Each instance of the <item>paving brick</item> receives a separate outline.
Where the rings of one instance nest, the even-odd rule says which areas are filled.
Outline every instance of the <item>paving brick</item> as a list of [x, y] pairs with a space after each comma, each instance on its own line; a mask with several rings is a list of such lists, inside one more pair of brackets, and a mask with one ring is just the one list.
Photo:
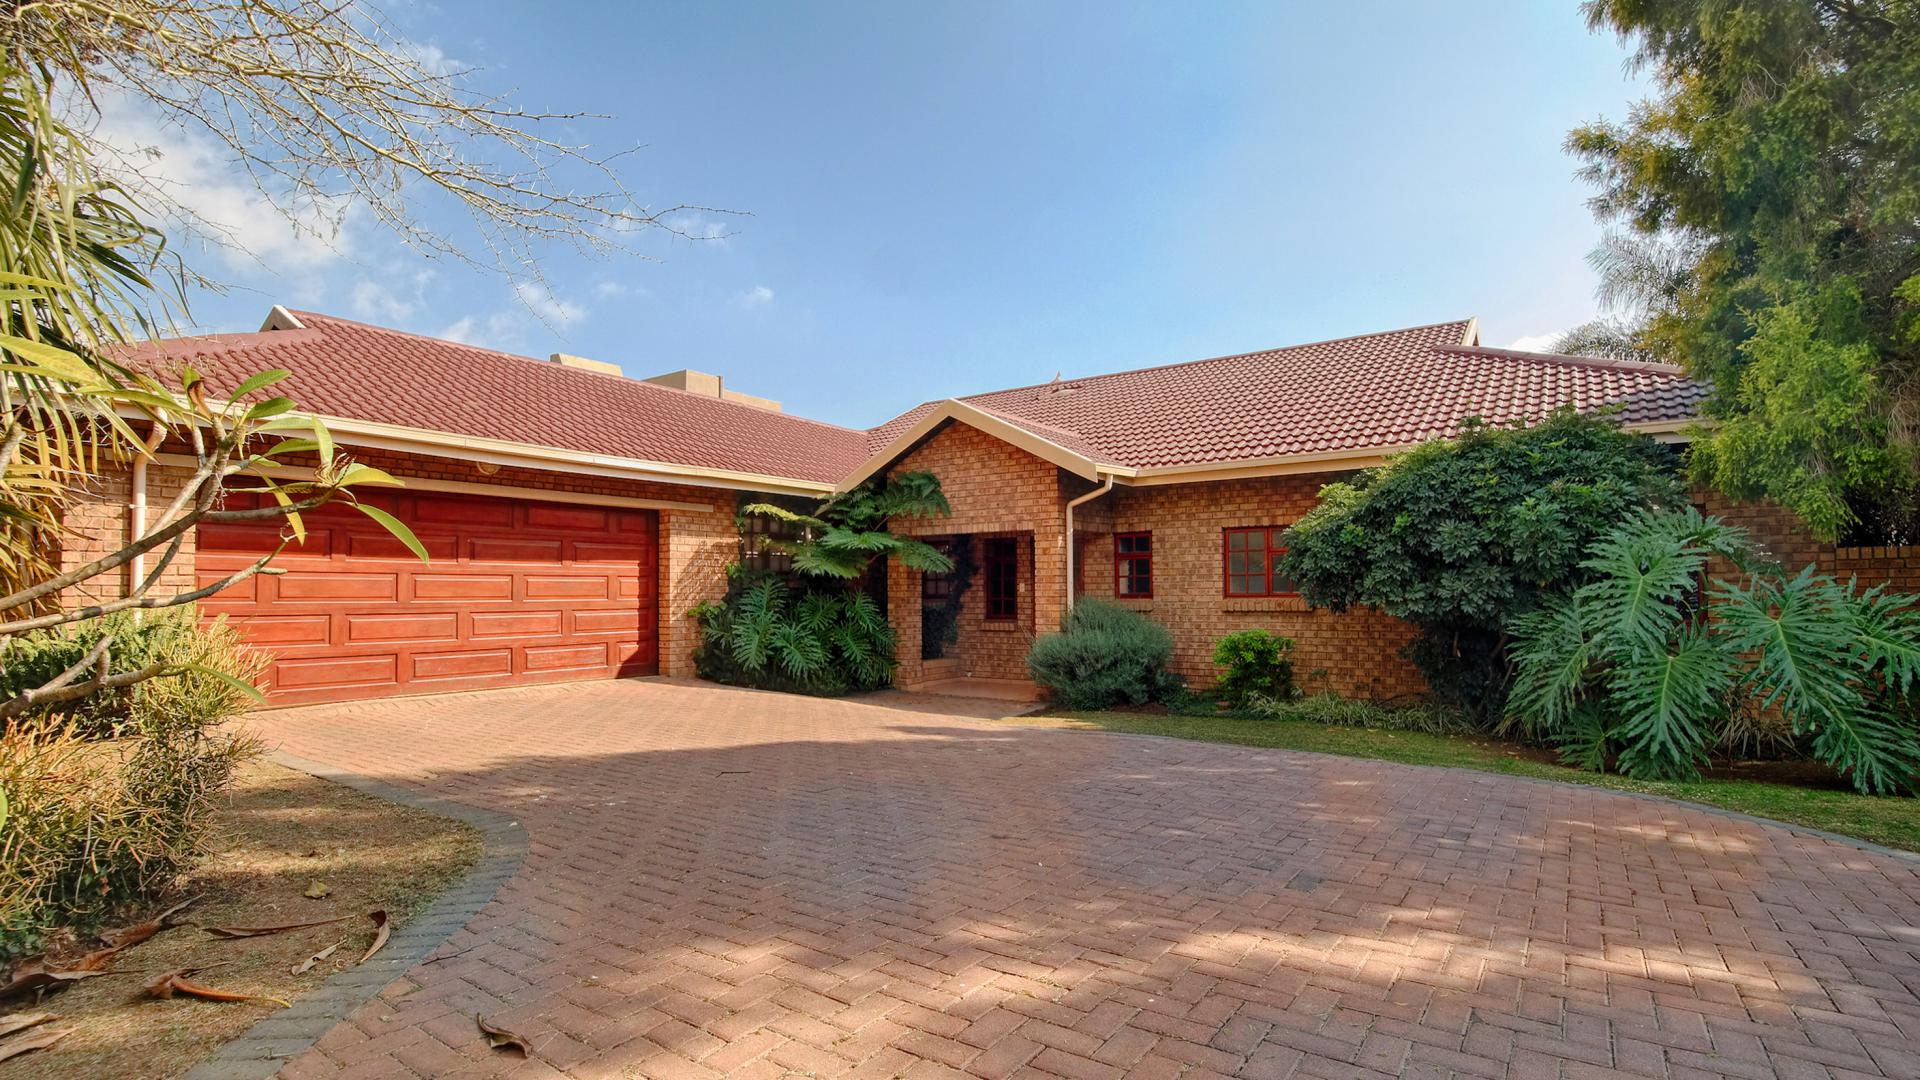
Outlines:
[[[1586, 1076], [1910, 1077], [1919, 995], [1920, 878], [1915, 863], [1812, 835], [1669, 803], [1487, 775], [1193, 743], [1064, 733], [998, 724], [972, 707], [894, 694], [827, 702], [656, 679], [263, 712], [254, 725], [285, 751], [522, 822], [530, 845], [523, 867], [432, 962], [356, 1010], [284, 1071], [289, 1080], [409, 1080], [424, 1075], [738, 1077], [851, 1076], [1367, 1078], [1399, 1075], [1571, 1080]], [[465, 1057], [471, 1012], [539, 1033], [534, 1061]]]

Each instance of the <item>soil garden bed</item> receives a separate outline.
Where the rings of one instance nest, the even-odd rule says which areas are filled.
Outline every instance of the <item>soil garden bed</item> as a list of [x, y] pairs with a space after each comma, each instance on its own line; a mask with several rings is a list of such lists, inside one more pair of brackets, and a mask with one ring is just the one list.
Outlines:
[[[47, 1012], [57, 1018], [14, 1039], [52, 1029], [70, 1029], [54, 1046], [0, 1062], [0, 1080], [55, 1076], [71, 1080], [150, 1080], [181, 1075], [280, 1005], [266, 1000], [220, 1002], [184, 997], [156, 1000], [142, 990], [157, 974], [183, 968], [202, 968], [192, 980], [224, 991], [292, 1001], [361, 958], [376, 933], [368, 912], [385, 910], [397, 928], [470, 868], [482, 854], [481, 832], [468, 824], [388, 802], [263, 760], [244, 766], [215, 825], [208, 857], [182, 881], [175, 895], [125, 920], [134, 923], [181, 899], [199, 896], [172, 927], [114, 957], [109, 975], [87, 979], [37, 1002], [30, 997], [4, 1003], [6, 1013]], [[269, 926], [344, 917], [345, 921], [272, 935], [225, 940], [207, 933], [204, 927]], [[100, 947], [97, 941], [66, 941], [50, 951], [48, 968]], [[300, 974], [294, 968], [336, 943], [339, 948]]]

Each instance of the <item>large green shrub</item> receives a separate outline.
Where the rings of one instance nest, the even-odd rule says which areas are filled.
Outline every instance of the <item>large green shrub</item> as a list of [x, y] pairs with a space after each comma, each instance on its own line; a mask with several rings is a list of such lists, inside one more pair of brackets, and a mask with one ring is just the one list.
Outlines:
[[1068, 708], [1096, 709], [1125, 704], [1138, 705], [1160, 700], [1180, 689], [1181, 681], [1166, 671], [1173, 654], [1173, 636], [1165, 627], [1138, 612], [1090, 597], [1075, 602], [1059, 633], [1042, 636], [1031, 648], [1027, 663], [1032, 679], [1050, 692], [1055, 702]]
[[1336, 610], [1368, 605], [1405, 620], [1420, 632], [1405, 651], [1439, 700], [1460, 706], [1487, 723], [1497, 722], [1509, 683], [1505, 626], [1550, 595], [1579, 585], [1589, 573], [1581, 565], [1591, 541], [1640, 507], [1684, 504], [1677, 461], [1669, 450], [1645, 436], [1623, 433], [1609, 423], [1563, 411], [1537, 426], [1522, 428], [1471, 426], [1456, 440], [1427, 443], [1383, 466], [1321, 489], [1321, 504], [1288, 530], [1282, 566], [1311, 604]]
[[[1509, 708], [1517, 724], [1560, 743], [1568, 760], [1594, 769], [1611, 765], [1629, 776], [1668, 779], [1696, 776], [1710, 746], [1728, 741], [1729, 728], [1758, 713], [1780, 714], [1814, 757], [1830, 765], [1868, 794], [1912, 790], [1920, 778], [1920, 598], [1839, 582], [1808, 567], [1791, 577], [1763, 563], [1744, 532], [1690, 510], [1637, 515], [1607, 533], [1582, 563], [1592, 580], [1514, 622], [1517, 679]], [[1715, 556], [1733, 561], [1743, 580], [1715, 582], [1705, 612], [1699, 609], [1704, 573]]]
[[189, 605], [143, 613], [128, 611], [10, 638], [0, 645], [0, 701], [40, 686], [82, 660], [105, 635], [114, 637], [108, 654], [111, 673], [136, 671], [156, 662], [174, 670], [167, 677], [96, 693], [82, 700], [27, 714], [15, 722], [72, 724], [83, 737], [109, 737], [136, 728], [143, 730], [217, 724], [243, 712], [258, 700], [248, 689], [265, 670], [268, 654], [246, 646], [240, 634], [221, 617], [201, 625], [196, 607]]
[[1253, 695], [1272, 701], [1286, 701], [1295, 695], [1291, 656], [1294, 640], [1263, 629], [1250, 629], [1229, 634], [1217, 643], [1212, 658], [1215, 665], [1226, 669], [1217, 682], [1218, 695], [1236, 706], [1245, 705]]
[[895, 633], [875, 602], [867, 593], [835, 588], [798, 592], [772, 574], [735, 574], [726, 598], [721, 603], [701, 605], [692, 611], [701, 629], [702, 643], [695, 653], [696, 670], [702, 677], [724, 683], [814, 694], [835, 694], [890, 686], [895, 668]]
[[0, 961], [33, 950], [54, 929], [92, 930], [123, 907], [166, 887], [199, 849], [210, 813], [239, 763], [257, 749], [253, 739], [221, 728], [256, 699], [241, 687], [258, 677], [267, 657], [245, 645], [222, 619], [201, 627], [191, 606], [150, 613], [140, 621], [122, 614], [10, 640], [0, 654], [8, 694], [39, 685], [86, 655], [103, 632], [115, 634], [108, 661], [115, 672], [161, 662], [171, 673], [110, 694], [100, 694], [62, 712], [45, 711], [18, 716], [0, 736], [0, 784], [11, 812], [0, 829]]

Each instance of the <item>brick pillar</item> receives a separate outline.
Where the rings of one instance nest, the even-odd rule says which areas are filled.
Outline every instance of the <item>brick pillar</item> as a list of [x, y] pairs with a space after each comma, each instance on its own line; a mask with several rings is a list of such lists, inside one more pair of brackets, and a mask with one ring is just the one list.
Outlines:
[[887, 614], [896, 636], [895, 650], [898, 664], [895, 677], [895, 685], [907, 686], [919, 683], [924, 676], [921, 641], [922, 624], [921, 573], [905, 566], [896, 558], [887, 561]]
[[700, 603], [723, 599], [727, 584], [725, 568], [739, 557], [739, 539], [731, 512], [661, 511], [659, 516], [658, 593], [660, 607], [659, 662], [661, 675], [688, 677], [695, 675], [692, 655], [699, 642], [698, 625], [687, 613]]

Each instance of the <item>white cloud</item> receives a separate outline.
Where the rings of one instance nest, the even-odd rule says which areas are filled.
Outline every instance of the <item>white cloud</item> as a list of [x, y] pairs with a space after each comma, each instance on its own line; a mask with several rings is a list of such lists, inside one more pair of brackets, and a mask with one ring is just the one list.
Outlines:
[[640, 296], [651, 295], [647, 289], [612, 280], [602, 280], [595, 284], [593, 291], [595, 296], [601, 298], [612, 298], [631, 295]]
[[352, 312], [356, 317], [375, 322], [402, 323], [411, 319], [426, 307], [426, 289], [436, 277], [435, 270], [423, 268], [407, 274], [398, 267], [388, 267], [382, 282], [363, 277], [357, 280], [350, 290], [349, 301]]
[[151, 107], [123, 93], [102, 91], [97, 98], [101, 110], [91, 129], [105, 149], [102, 165], [140, 197], [163, 213], [170, 232], [195, 234], [233, 271], [266, 269], [285, 276], [309, 276], [342, 258], [348, 251], [350, 205], [338, 200], [280, 209], [234, 164], [232, 154], [210, 135], [167, 122]]
[[564, 329], [587, 318], [589, 311], [585, 305], [577, 301], [559, 298], [548, 289], [530, 282], [522, 282], [515, 285], [515, 292], [522, 303], [544, 322], [556, 329]]
[[1527, 352], [1551, 352], [1556, 342], [1565, 334], [1566, 329], [1542, 334], [1528, 335], [1517, 338], [1507, 347], [1513, 350]]
[[775, 295], [772, 289], [764, 285], [757, 285], [735, 297], [735, 303], [741, 308], [750, 310], [766, 306], [774, 300]]
[[524, 315], [511, 312], [495, 312], [482, 318], [469, 315], [461, 318], [441, 329], [435, 336], [445, 340], [504, 351], [524, 351], [527, 320]]
[[401, 52], [413, 56], [430, 74], [444, 78], [466, 70], [468, 65], [447, 55], [438, 44], [402, 40], [399, 46]]

